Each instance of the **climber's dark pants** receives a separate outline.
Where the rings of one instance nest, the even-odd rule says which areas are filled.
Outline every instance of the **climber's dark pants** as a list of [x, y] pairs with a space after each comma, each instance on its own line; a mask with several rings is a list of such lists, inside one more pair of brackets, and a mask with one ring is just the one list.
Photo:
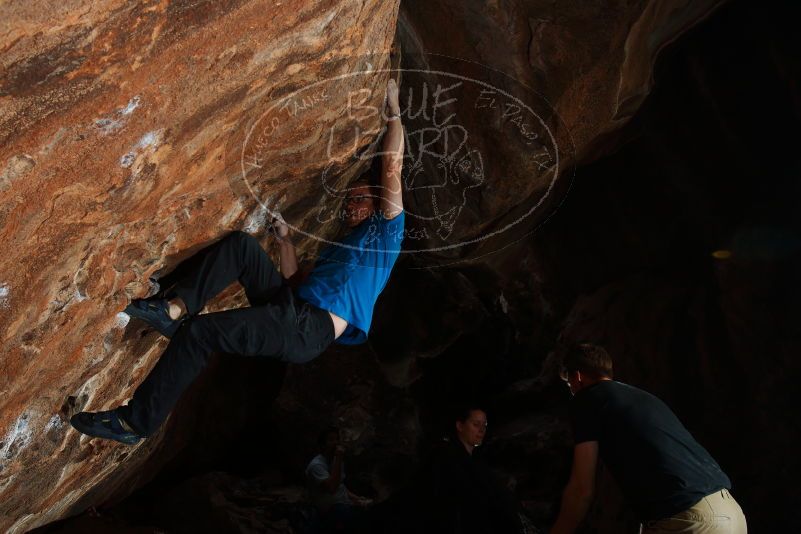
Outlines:
[[[335, 339], [333, 323], [328, 313], [296, 297], [256, 239], [242, 232], [235, 232], [205, 250], [201, 259], [192, 266], [185, 276], [176, 283], [172, 291], [185, 302], [189, 316], [175, 334], [153, 369], [135, 392], [131, 401], [119, 412], [139, 434], [147, 436], [156, 431], [165, 420], [183, 392], [200, 373], [213, 352], [270, 357], [286, 362], [303, 363], [315, 358]], [[208, 301], [236, 280], [244, 287], [250, 307], [196, 315]]]

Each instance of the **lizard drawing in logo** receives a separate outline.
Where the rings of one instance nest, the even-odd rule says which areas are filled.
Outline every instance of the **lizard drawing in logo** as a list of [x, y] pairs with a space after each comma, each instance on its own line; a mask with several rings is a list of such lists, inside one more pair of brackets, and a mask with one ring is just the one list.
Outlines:
[[413, 161], [408, 165], [408, 173], [404, 180], [405, 191], [416, 199], [412, 205], [417, 213], [409, 213], [426, 224], [433, 224], [435, 232], [443, 241], [448, 239], [453, 231], [460, 215], [466, 206], [468, 197], [467, 192], [471, 189], [479, 187], [485, 183], [484, 163], [480, 150], [470, 149], [467, 143], [466, 132], [462, 126], [454, 125], [464, 132], [464, 137], [457, 149], [450, 153], [437, 154], [428, 150], [430, 145], [424, 145], [418, 156], [408, 155]]

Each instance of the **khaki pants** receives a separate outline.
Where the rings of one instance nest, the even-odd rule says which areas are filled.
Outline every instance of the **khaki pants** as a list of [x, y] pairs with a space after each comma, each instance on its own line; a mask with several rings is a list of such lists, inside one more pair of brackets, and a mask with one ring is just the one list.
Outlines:
[[690, 508], [671, 517], [659, 520], [651, 521], [641, 524], [640, 534], [661, 534], [674, 533], [697, 534], [747, 534], [746, 519], [740, 507], [734, 498], [727, 490], [723, 489], [707, 496]]

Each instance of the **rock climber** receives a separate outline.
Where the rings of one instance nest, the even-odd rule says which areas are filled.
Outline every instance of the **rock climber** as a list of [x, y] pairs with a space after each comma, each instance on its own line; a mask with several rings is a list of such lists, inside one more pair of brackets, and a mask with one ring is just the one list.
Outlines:
[[[351, 230], [342, 240], [324, 248], [307, 278], [294, 290], [287, 280], [298, 272], [297, 258], [288, 227], [279, 215], [274, 220], [280, 255], [280, 274], [256, 239], [242, 232], [234, 232], [205, 250], [202, 258], [163, 295], [133, 301], [126, 309], [127, 313], [148, 323], [171, 339], [163, 354], [127, 404], [107, 411], [77, 413], [71, 419], [71, 425], [84, 434], [131, 444], [151, 435], [159, 429], [184, 391], [202, 371], [213, 352], [219, 352], [271, 358], [294, 363], [304, 363], [318, 356], [332, 343], [357, 344], [366, 342], [376, 300], [386, 284], [400, 251], [404, 224], [401, 181], [404, 141], [396, 81], [390, 79], [387, 83], [385, 105], [386, 130], [383, 141], [380, 183], [375, 185], [360, 177], [347, 190], [344, 224]], [[235, 281], [243, 286], [250, 306], [212, 313], [199, 314], [206, 302]]]

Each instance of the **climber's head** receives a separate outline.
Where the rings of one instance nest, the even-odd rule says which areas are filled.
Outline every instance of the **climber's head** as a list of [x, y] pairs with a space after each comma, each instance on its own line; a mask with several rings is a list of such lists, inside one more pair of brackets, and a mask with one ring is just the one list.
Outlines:
[[372, 186], [368, 177], [364, 175], [349, 185], [345, 202], [345, 222], [348, 227], [352, 228], [358, 225], [372, 215], [379, 206], [380, 197], [377, 186]]

